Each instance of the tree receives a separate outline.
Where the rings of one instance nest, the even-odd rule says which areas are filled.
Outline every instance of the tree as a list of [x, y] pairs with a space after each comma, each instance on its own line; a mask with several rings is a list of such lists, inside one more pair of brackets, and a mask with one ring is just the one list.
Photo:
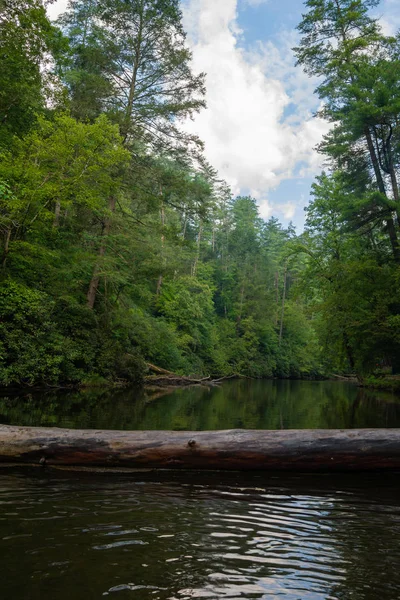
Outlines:
[[[191, 55], [185, 44], [185, 36], [181, 22], [182, 17], [177, 0], [77, 0], [69, 3], [69, 10], [60, 21], [69, 37], [74, 57], [68, 80], [78, 83], [72, 87], [72, 102], [78, 114], [84, 116], [96, 111], [95, 107], [88, 109], [88, 97], [97, 102], [91, 91], [90, 77], [97, 85], [101, 78], [100, 93], [102, 105], [97, 108], [104, 110], [119, 124], [121, 133], [126, 142], [141, 137], [158, 149], [167, 147], [173, 149], [173, 140], [180, 140], [185, 143], [198, 140], [179, 131], [176, 120], [188, 117], [204, 106], [204, 74], [193, 76], [190, 65]], [[79, 94], [86, 94], [86, 98], [81, 103]]]
[[[396, 224], [394, 218], [400, 214], [398, 187], [394, 156], [396, 147], [394, 132], [399, 106], [395, 90], [390, 90], [400, 69], [396, 40], [383, 37], [378, 22], [369, 16], [368, 10], [378, 4], [378, 0], [307, 0], [306, 5], [309, 10], [298, 27], [303, 36], [299, 45], [295, 50], [298, 60], [308, 74], [320, 76], [323, 80], [318, 86], [316, 91], [324, 102], [323, 115], [335, 124], [319, 148], [332, 159], [334, 165], [349, 173], [349, 177], [357, 180], [360, 170], [370, 176], [370, 191], [377, 190], [380, 195], [379, 209], [384, 203], [386, 210], [375, 211], [375, 216], [389, 237], [394, 261], [400, 263], [400, 249]], [[373, 209], [370, 201], [366, 206], [366, 211]]]
[[[125, 146], [131, 148], [133, 168], [138, 166], [137, 156], [151, 149], [159, 155], [174, 155], [183, 161], [189, 154], [189, 146], [197, 153], [197, 148], [201, 145], [197, 137], [186, 134], [178, 127], [178, 121], [189, 116], [204, 106], [204, 75], [193, 76], [190, 67], [191, 54], [185, 45], [185, 36], [181, 23], [182, 17], [177, 0], [79, 0], [69, 3], [69, 10], [60, 21], [69, 37], [74, 56], [72, 66], [66, 80], [70, 84], [73, 111], [80, 117], [95, 115], [99, 110], [104, 110], [119, 127]], [[112, 221], [107, 219], [102, 228], [99, 249], [99, 261], [95, 266], [87, 294], [87, 301], [90, 308], [94, 307], [100, 279], [99, 263], [103, 260]], [[115, 196], [109, 196], [109, 214], [113, 214], [117, 208]], [[100, 91], [99, 97], [93, 90]]]
[[307, 210], [306, 230], [297, 243], [297, 250], [306, 254], [308, 265], [303, 274], [303, 298], [307, 297], [314, 319], [314, 325], [318, 333], [326, 366], [331, 369], [355, 372], [361, 380], [377, 363], [394, 364], [399, 351], [398, 344], [398, 332], [395, 314], [398, 309], [394, 303], [398, 285], [396, 273], [397, 267], [390, 261], [380, 243], [379, 236], [357, 235], [348, 227], [343, 216], [348, 194], [341, 172], [337, 171], [332, 175], [323, 174], [318, 178], [312, 189], [313, 198]]
[[0, 7], [0, 60], [1, 64], [0, 79], [0, 144], [7, 147], [13, 134], [21, 136], [30, 129], [38, 114], [44, 111], [48, 97], [54, 94], [57, 84], [55, 80], [50, 80], [49, 61], [59, 58], [66, 45], [58, 29], [51, 24], [46, 14], [43, 0], [24, 0], [16, 2], [12, 0], [3, 0]]
[[97, 16], [97, 0], [69, 0], [68, 11], [59, 18], [58, 23], [67, 34], [70, 46], [68, 60], [63, 74], [63, 78], [69, 91], [71, 112], [73, 116], [82, 121], [94, 121], [105, 109], [108, 101], [114, 92], [112, 78], [108, 77], [107, 72], [110, 62], [110, 58], [107, 53], [107, 48], [103, 41], [103, 31]]
[[118, 189], [119, 183], [116, 173], [130, 156], [122, 147], [122, 142], [116, 126], [109, 123], [104, 115], [92, 124], [79, 123], [66, 115], [56, 116], [53, 122], [40, 119], [37, 128], [15, 144], [12, 152], [4, 153], [0, 167], [0, 181], [4, 182], [0, 199], [0, 230], [4, 234], [1, 261], [4, 267], [14, 247], [21, 247], [21, 243], [29, 239], [41, 245], [55, 228], [86, 210], [92, 215], [104, 213], [109, 195]]

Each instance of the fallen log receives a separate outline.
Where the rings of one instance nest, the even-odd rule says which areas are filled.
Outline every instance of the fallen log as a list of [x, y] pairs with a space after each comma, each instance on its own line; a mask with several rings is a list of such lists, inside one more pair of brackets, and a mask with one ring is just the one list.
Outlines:
[[150, 371], [153, 371], [157, 375], [147, 375], [144, 379], [146, 386], [171, 387], [179, 387], [205, 385], [211, 387], [216, 385], [226, 379], [238, 376], [233, 375], [212, 380], [210, 375], [199, 379], [191, 376], [186, 376], [177, 374], [147, 362], [146, 365]]
[[176, 376], [176, 374], [170, 371], [147, 362], [146, 365], [150, 371], [160, 374], [172, 376]]
[[353, 375], [342, 375], [332, 374], [329, 376], [333, 379], [335, 379], [341, 381], [346, 381], [351, 383], [355, 382], [359, 381], [358, 380], [357, 376]]
[[0, 425], [0, 463], [33, 465], [64, 465], [90, 467], [113, 467], [177, 469], [282, 470], [314, 471], [400, 469], [400, 429], [320, 430], [288, 430], [280, 431], [236, 430], [195, 432], [167, 431], [109, 431], [5, 426]]
[[145, 382], [146, 386], [171, 387], [184, 387], [204, 385], [209, 386], [218, 385], [214, 381], [210, 379], [210, 376], [200, 379], [188, 378], [190, 377], [175, 375], [154, 375], [150, 376], [145, 376]]

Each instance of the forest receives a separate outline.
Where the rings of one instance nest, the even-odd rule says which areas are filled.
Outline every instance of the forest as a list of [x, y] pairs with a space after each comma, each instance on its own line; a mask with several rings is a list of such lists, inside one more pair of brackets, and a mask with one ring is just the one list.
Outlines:
[[295, 54], [299, 68], [317, 77], [322, 116], [332, 124], [318, 149], [326, 165], [312, 186], [303, 233], [284, 226], [274, 217], [264, 222], [253, 197], [235, 197], [206, 159], [202, 141], [185, 130], [184, 121], [205, 108], [206, 73], [193, 73], [179, 0], [70, 0], [66, 11], [55, 23], [49, 20], [43, 0], [3, 0], [0, 7], [0, 380], [1, 386], [62, 386], [140, 383], [150, 363], [182, 375], [220, 377], [238, 375], [255, 378], [317, 378], [351, 374], [371, 384], [382, 374], [400, 370], [400, 200], [399, 196], [400, 138], [400, 36], [388, 37], [371, 14], [378, 0], [306, 0]]

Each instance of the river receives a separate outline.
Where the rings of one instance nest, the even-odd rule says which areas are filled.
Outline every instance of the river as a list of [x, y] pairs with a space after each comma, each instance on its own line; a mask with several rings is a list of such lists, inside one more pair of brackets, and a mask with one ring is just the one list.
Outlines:
[[347, 382], [317, 381], [294, 381], [236, 380], [224, 382], [220, 387], [196, 387], [154, 392], [139, 389], [89, 390], [78, 392], [51, 391], [10, 393], [0, 395], [0, 423], [16, 425], [47, 426], [138, 430], [172, 429], [177, 430], [211, 430], [235, 428], [260, 429], [331, 428], [400, 427], [400, 397], [388, 393], [361, 389]]
[[[127, 475], [2, 468], [0, 472], [0, 511], [1, 597], [7, 600], [88, 600], [105, 598], [149, 600], [230, 599], [335, 600], [394, 600], [400, 597], [400, 491], [398, 474], [312, 474], [160, 472], [138, 472]], [[348, 384], [332, 382], [226, 382], [221, 388], [181, 390], [163, 395], [135, 390], [75, 393], [7, 394], [0, 399], [0, 419], [1, 423], [130, 429], [179, 429], [333, 427], [400, 427], [400, 406], [394, 397], [361, 390]]]

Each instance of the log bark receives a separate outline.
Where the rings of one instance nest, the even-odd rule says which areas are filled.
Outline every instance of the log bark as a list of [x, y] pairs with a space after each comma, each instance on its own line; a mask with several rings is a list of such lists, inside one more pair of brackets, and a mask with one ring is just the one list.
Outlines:
[[19, 427], [0, 425], [0, 463], [32, 465], [56, 465], [88, 467], [188, 469], [265, 470], [291, 470], [304, 471], [367, 470], [400, 469], [400, 429], [318, 430], [292, 430], [278, 431], [238, 430], [191, 432], [161, 431], [109, 431]]

